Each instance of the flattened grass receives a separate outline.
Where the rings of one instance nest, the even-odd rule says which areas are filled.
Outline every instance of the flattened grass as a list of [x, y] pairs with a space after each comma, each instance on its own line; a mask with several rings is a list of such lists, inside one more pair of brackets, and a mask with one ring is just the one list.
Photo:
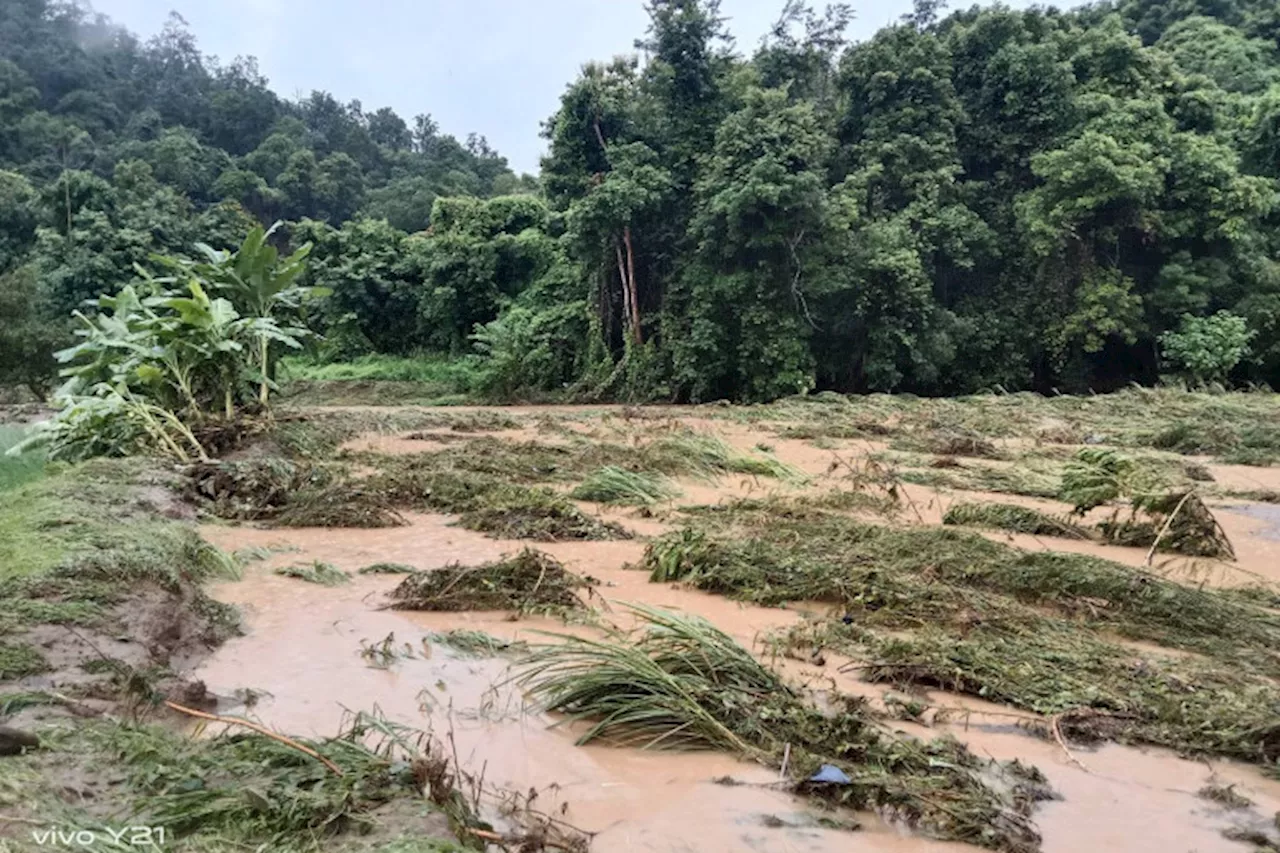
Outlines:
[[1055, 517], [1035, 509], [1011, 504], [961, 502], [950, 505], [943, 517], [943, 524], [948, 525], [982, 527], [1020, 533], [1079, 539], [1087, 539], [1087, 535], [1079, 526], [1067, 520]]
[[[631, 604], [642, 626], [601, 640], [554, 634], [555, 643], [535, 647], [521, 663], [519, 681], [545, 711], [567, 714], [567, 720], [590, 723], [577, 742], [596, 741], [653, 749], [718, 749], [777, 766], [790, 744], [789, 775], [796, 792], [841, 806], [881, 809], [935, 837], [966, 842], [1013, 853], [1038, 850], [1039, 838], [1027, 818], [1030, 805], [1023, 778], [1013, 782], [1019, 793], [1008, 799], [983, 781], [982, 763], [954, 741], [917, 742], [889, 737], [857, 700], [838, 698], [839, 712], [829, 716], [810, 703], [725, 634], [702, 619]], [[849, 785], [831, 786], [805, 781], [822, 764], [834, 764], [850, 777]], [[995, 775], [1014, 768], [991, 765], [986, 772]]]
[[[792, 637], [782, 644], [828, 645], [867, 661], [866, 677], [902, 685], [940, 686], [1043, 713], [1060, 713], [1081, 708], [1097, 713], [1076, 725], [1079, 732], [1097, 724], [1098, 714], [1110, 715], [1106, 735], [1269, 764], [1280, 755], [1280, 693], [1272, 679], [1280, 676], [1280, 617], [1242, 595], [1186, 586], [1093, 556], [1017, 549], [976, 535], [941, 528], [876, 526], [814, 511], [800, 517], [756, 517], [745, 511], [737, 517], [705, 516], [703, 524], [660, 537], [649, 546], [641, 566], [658, 582], [680, 581], [706, 591], [767, 605], [796, 601], [828, 602], [848, 619], [819, 622], [818, 638]], [[1114, 635], [1170, 648], [1167, 661], [1142, 661]], [[1191, 651], [1202, 657], [1178, 658], [1173, 650]]]
[[[425, 735], [390, 722], [375, 713], [350, 715], [336, 736], [323, 739], [296, 738], [294, 742], [321, 755], [341, 772], [337, 774], [309, 754], [262, 734], [233, 727], [213, 737], [191, 738], [160, 725], [95, 721], [82, 722], [73, 729], [46, 731], [45, 750], [10, 760], [20, 769], [38, 770], [51, 761], [74, 769], [79, 783], [102, 798], [109, 791], [113, 817], [107, 825], [133, 824], [165, 827], [165, 848], [208, 851], [251, 849], [306, 853], [336, 850], [400, 849], [418, 851], [463, 849], [447, 838], [430, 839], [431, 812], [445, 811], [454, 827], [485, 826], [470, 812], [462, 795], [451, 787], [459, 780], [440, 745]], [[90, 805], [84, 808], [69, 804], [55, 776], [49, 782], [34, 774], [18, 807], [42, 822], [57, 814], [57, 823], [80, 828], [101, 828], [101, 812]], [[392, 808], [420, 826], [414, 845], [385, 848], [375, 842], [379, 816]], [[435, 832], [448, 835], [442, 821], [436, 821]]]
[[562, 564], [547, 554], [526, 548], [517, 555], [475, 566], [451, 565], [441, 569], [410, 574], [390, 594], [392, 609], [433, 611], [510, 610], [521, 612], [579, 609], [585, 607], [577, 591], [592, 588], [589, 580], [567, 571]]
[[574, 499], [603, 503], [648, 506], [676, 497], [681, 493], [670, 482], [660, 475], [631, 471], [615, 466], [605, 466], [594, 472], [569, 494]]
[[317, 560], [308, 563], [300, 563], [275, 569], [274, 573], [281, 576], [292, 578], [319, 585], [332, 587], [349, 583], [351, 579], [349, 575], [328, 562]]

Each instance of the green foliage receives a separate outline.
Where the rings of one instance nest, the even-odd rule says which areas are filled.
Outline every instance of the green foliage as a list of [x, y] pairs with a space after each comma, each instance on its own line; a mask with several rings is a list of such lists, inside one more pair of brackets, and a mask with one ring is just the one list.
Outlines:
[[1198, 383], [1223, 382], [1228, 375], [1250, 352], [1250, 342], [1257, 333], [1249, 328], [1245, 319], [1228, 311], [1220, 311], [1209, 317], [1196, 317], [1184, 315], [1177, 330], [1171, 330], [1162, 334], [1159, 339], [1164, 356], [1181, 367]]
[[274, 569], [275, 574], [324, 586], [339, 586], [350, 582], [351, 578], [347, 573], [326, 562], [317, 560], [310, 563], [300, 563]]
[[659, 475], [632, 471], [614, 466], [606, 466], [594, 472], [570, 493], [570, 498], [603, 503], [646, 506], [676, 497], [680, 493], [667, 480]]
[[1079, 451], [1063, 472], [1060, 496], [1063, 501], [1073, 504], [1075, 513], [1079, 514], [1122, 497], [1130, 497], [1145, 493], [1151, 484], [1149, 477], [1135, 461], [1110, 448], [1084, 448]]
[[43, 476], [46, 465], [46, 456], [37, 449], [10, 455], [7, 451], [23, 442], [29, 430], [21, 426], [0, 425], [0, 492], [12, 489]]
[[0, 333], [0, 381], [43, 385], [49, 353], [65, 336], [57, 318], [128, 283], [133, 266], [202, 241], [221, 250], [237, 245], [249, 219], [291, 221], [273, 243], [316, 246], [307, 283], [332, 292], [307, 318], [321, 334], [308, 356], [325, 363], [369, 355], [481, 355], [481, 392], [498, 399], [768, 400], [810, 390], [966, 393], [988, 388], [1087, 391], [1159, 380], [1158, 352], [1196, 381], [1280, 383], [1280, 285], [1274, 217], [1280, 208], [1280, 25], [1273, 9], [1260, 2], [1096, 3], [1065, 12], [997, 7], [942, 16], [934, 2], [854, 45], [842, 40], [850, 10], [791, 2], [753, 56], [733, 54], [717, 0], [667, 0], [650, 4], [645, 58], [586, 64], [546, 123], [547, 153], [539, 180], [513, 175], [482, 138], [453, 139], [425, 114], [408, 121], [318, 92], [291, 103], [274, 96], [251, 59], [214, 68], [179, 22], [143, 46], [83, 11], [38, 0], [3, 10], [0, 55], [0, 304], [20, 320]]
[[24, 385], [40, 397], [48, 391], [56, 372], [53, 352], [61, 343], [64, 322], [53, 317], [50, 305], [39, 283], [37, 270], [28, 265], [0, 273], [0, 315], [5, 318], [0, 327], [0, 385]]
[[292, 282], [303, 272], [307, 245], [282, 261], [266, 242], [269, 232], [257, 226], [235, 253], [219, 252], [201, 244], [208, 261], [198, 262], [157, 256], [154, 261], [176, 274], [169, 278], [152, 278], [146, 271], [141, 292], [128, 284], [115, 296], [101, 296], [98, 301], [100, 312], [92, 316], [77, 312], [82, 342], [57, 354], [68, 380], [59, 393], [62, 410], [40, 435], [54, 457], [72, 459], [152, 451], [183, 461], [205, 457], [205, 449], [193, 431], [216, 417], [228, 426], [247, 405], [265, 407], [272, 387], [272, 346], [284, 345], [298, 350], [308, 330], [287, 320], [285, 314], [298, 314], [306, 291]]

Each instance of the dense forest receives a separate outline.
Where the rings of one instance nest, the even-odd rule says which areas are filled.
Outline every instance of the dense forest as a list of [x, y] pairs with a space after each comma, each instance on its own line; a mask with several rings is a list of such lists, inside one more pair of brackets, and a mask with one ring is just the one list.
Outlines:
[[74, 308], [129, 284], [154, 255], [236, 247], [253, 224], [285, 221], [271, 236], [286, 251], [311, 243], [306, 281], [326, 294], [306, 309], [313, 358], [344, 359], [368, 353], [465, 357], [482, 365], [485, 392], [505, 397], [565, 394], [580, 399], [763, 400], [814, 389], [952, 394], [986, 389], [1099, 390], [1178, 374], [1195, 381], [1278, 382], [1280, 368], [1280, 6], [1271, 0], [1119, 0], [1072, 9], [979, 7], [946, 15], [937, 0], [918, 0], [912, 14], [860, 44], [845, 41], [851, 9], [787, 0], [772, 31], [752, 49], [734, 45], [715, 0], [649, 0], [650, 25], [633, 55], [585, 66], [542, 129], [548, 146], [539, 178], [517, 177], [480, 136], [459, 143], [422, 114], [411, 121], [318, 91], [295, 103], [276, 96], [248, 58], [224, 64], [202, 54], [178, 17], [147, 43], [77, 5], [46, 0], [0, 0], [0, 380], [47, 387]]

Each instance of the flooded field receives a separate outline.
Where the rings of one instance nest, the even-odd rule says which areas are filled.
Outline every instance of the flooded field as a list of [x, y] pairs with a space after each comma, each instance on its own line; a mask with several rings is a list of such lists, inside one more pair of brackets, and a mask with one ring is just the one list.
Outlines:
[[[1157, 524], [1154, 546], [1112, 544], [1092, 526], [1130, 510], [1118, 498], [1080, 515], [1022, 480], [1057, 480], [1076, 448], [1034, 441], [910, 450], [900, 436], [832, 437], [851, 431], [818, 412], [790, 422], [782, 412], [745, 417], [734, 411], [561, 408], [452, 411], [437, 428], [402, 429], [386, 418], [338, 442], [323, 462], [344, 466], [361, 493], [419, 488], [385, 527], [290, 526], [220, 521], [202, 524], [201, 536], [225, 551], [252, 555], [241, 579], [212, 586], [213, 597], [242, 609], [245, 629], [190, 672], [220, 698], [220, 712], [243, 713], [279, 731], [318, 738], [336, 730], [348, 710], [377, 708], [389, 718], [448, 739], [461, 764], [496, 789], [537, 793], [539, 807], [586, 833], [597, 851], [972, 850], [884, 809], [847, 810], [795, 795], [786, 773], [770, 760], [712, 750], [681, 752], [574, 743], [587, 727], [541, 711], [517, 682], [522, 655], [500, 651], [507, 643], [560, 644], [563, 635], [595, 639], [634, 625], [633, 603], [704, 618], [816, 703], [837, 695], [861, 698], [888, 740], [952, 737], [979, 763], [1017, 761], [1038, 768], [1051, 795], [1028, 810], [1042, 850], [1233, 851], [1276, 841], [1280, 782], [1260, 771], [1280, 754], [1280, 719], [1275, 717], [1274, 585], [1280, 581], [1280, 517], [1273, 506], [1242, 495], [1280, 489], [1278, 470], [1153, 455], [1170, 490], [1192, 486], [1234, 552], [1234, 560], [1165, 552]], [[359, 572], [377, 563], [422, 573], [443, 571], [465, 586], [469, 571], [519, 553], [531, 546], [592, 584], [581, 609], [388, 610], [403, 575]], [[1143, 689], [1248, 693], [1252, 713], [1273, 726], [1255, 751], [1235, 734], [1206, 733], [1204, 743], [1107, 696], [1073, 683], [1085, 664], [1067, 659], [1052, 689], [1022, 682], [1058, 672], [1051, 660], [1079, 640], [1093, 645], [1120, 677], [1142, 679]], [[1022, 555], [1049, 552], [1100, 558], [1089, 570], [1132, 571], [1123, 590], [1160, 584], [1206, 595], [1204, 623], [1181, 630], [1146, 596], [1128, 604], [1082, 590], [1033, 591], [1012, 574], [974, 580], [974, 566], [919, 554], [951, 536], [977, 556], [1025, 574]], [[936, 596], [930, 607], [869, 600], [879, 579], [834, 598], [812, 583], [813, 600], [752, 582], [753, 560], [786, 560], [790, 574], [828, 556], [839, 567], [883, 529], [911, 537], [867, 554], [900, 554], [915, 585], [893, 593]], [[1035, 652], [1037, 630], [1053, 631], [1045, 673], [1013, 659], [1003, 673], [959, 656], [938, 673], [929, 643], [977, 644], [984, 625], [1016, 625]], [[989, 502], [1032, 509], [1084, 532], [1063, 536], [943, 524], [953, 506]], [[1238, 637], [1215, 635], [1220, 590], [1250, 590], [1238, 605], [1257, 609]], [[621, 476], [619, 504], [571, 497], [606, 466], [650, 478], [641, 483]], [[455, 492], [467, 477], [539, 491], [497, 499], [498, 512]], [[322, 586], [278, 571], [317, 563], [346, 574], [346, 581]], [[680, 532], [716, 547], [719, 563], [696, 563], [709, 552], [671, 550]], [[693, 566], [673, 581], [650, 581], [663, 553]], [[496, 640], [479, 653], [449, 640], [462, 632]], [[627, 493], [660, 483], [668, 496], [627, 502]], [[918, 638], [917, 658], [876, 659]], [[862, 530], [847, 555], [835, 527]], [[1211, 707], [1199, 718], [1205, 730], [1222, 722]], [[789, 583], [776, 566], [764, 570], [770, 584]], [[336, 419], [363, 413], [332, 408], [316, 415]], [[1240, 668], [1248, 683], [1215, 682]], [[714, 576], [730, 561], [742, 567], [740, 575]], [[935, 625], [926, 614], [931, 607], [945, 608]]]

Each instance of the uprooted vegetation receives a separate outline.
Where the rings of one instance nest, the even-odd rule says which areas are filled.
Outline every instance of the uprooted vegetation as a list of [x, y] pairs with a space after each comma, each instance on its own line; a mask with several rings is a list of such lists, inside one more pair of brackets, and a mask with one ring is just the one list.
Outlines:
[[[461, 526], [503, 538], [546, 541], [627, 538], [630, 534], [617, 524], [593, 518], [552, 490], [507, 482], [495, 475], [445, 468], [419, 457], [387, 458], [383, 470], [367, 477], [356, 477], [344, 472], [318, 472], [318, 466], [271, 462], [213, 463], [192, 468], [194, 494], [211, 498], [206, 507], [215, 514], [229, 513], [231, 518], [252, 518], [290, 527], [385, 527], [405, 524], [399, 509], [458, 513]], [[301, 480], [325, 485], [289, 491], [288, 483]]]
[[[1269, 764], [1280, 757], [1280, 690], [1271, 679], [1280, 674], [1280, 617], [1240, 595], [1184, 586], [1155, 575], [1088, 555], [1024, 551], [973, 534], [928, 527], [889, 528], [813, 511], [800, 518], [761, 516], [748, 507], [704, 517], [702, 523], [662, 537], [649, 546], [642, 564], [655, 582], [682, 582], [703, 590], [766, 605], [805, 600], [830, 604], [844, 620], [819, 620], [775, 639], [780, 651], [831, 648], [856, 658], [864, 678], [903, 686], [935, 686], [980, 696], [1038, 713], [1063, 715], [1062, 729], [1070, 734], [1138, 741]], [[1140, 662], [1115, 636], [1165, 646], [1171, 653]]]
[[614, 466], [605, 466], [592, 473], [577, 487], [569, 495], [575, 499], [602, 503], [647, 506], [676, 497], [681, 493], [660, 475], [630, 471]]
[[1194, 490], [1170, 491], [1157, 473], [1110, 449], [1088, 448], [1080, 450], [1063, 472], [1061, 497], [1074, 505], [1074, 512], [1080, 514], [1118, 499], [1127, 499], [1129, 506], [1127, 516], [1120, 508], [1097, 526], [1104, 540], [1113, 544], [1147, 547], [1193, 556], [1234, 559], [1234, 550], [1224, 530]]
[[983, 527], [1017, 533], [1080, 539], [1088, 538], [1086, 534], [1078, 525], [1067, 519], [1059, 518], [1036, 509], [1012, 504], [959, 502], [949, 506], [942, 519], [944, 525]]
[[323, 586], [339, 586], [350, 582], [351, 578], [347, 573], [327, 562], [316, 560], [309, 563], [297, 563], [275, 569], [274, 573], [281, 576], [292, 578]]
[[474, 566], [452, 565], [440, 569], [410, 574], [390, 593], [392, 609], [438, 611], [485, 610], [513, 610], [521, 613], [562, 611], [582, 608], [586, 606], [579, 594], [580, 589], [590, 595], [593, 581], [567, 571], [554, 557], [526, 548], [517, 555]]
[[[804, 475], [769, 455], [738, 453], [717, 437], [680, 428], [635, 447], [578, 440], [574, 445], [505, 441], [485, 436], [451, 444], [437, 451], [395, 457], [369, 452], [347, 454], [345, 460], [373, 471], [357, 477], [344, 463], [264, 458], [190, 465], [188, 494], [218, 517], [264, 521], [281, 526], [383, 527], [404, 524], [403, 509], [458, 514], [460, 525], [501, 538], [546, 541], [616, 539], [631, 536], [622, 526], [587, 515], [553, 486], [578, 482], [572, 497], [606, 503], [650, 504], [679, 493], [666, 477], [679, 475], [705, 477], [734, 473], [799, 481]], [[340, 418], [333, 428], [339, 435], [350, 437]]]
[[[292, 739], [234, 726], [211, 738], [191, 738], [161, 726], [97, 721], [47, 731], [43, 750], [4, 760], [25, 786], [20, 798], [0, 791], [0, 800], [18, 819], [48, 821], [91, 831], [118, 824], [121, 813], [140, 826], [164, 827], [164, 839], [151, 838], [155, 849], [267, 849], [298, 853], [317, 851], [403, 850], [407, 853], [446, 853], [474, 848], [475, 832], [488, 833], [494, 828], [479, 817], [474, 785], [438, 739], [369, 713], [352, 714], [336, 736], [320, 740]], [[55, 763], [78, 779], [76, 805], [41, 772]], [[107, 814], [93, 804], [108, 792], [117, 813]]]
[[[521, 663], [520, 682], [545, 710], [566, 714], [569, 720], [589, 723], [577, 742], [599, 741], [650, 748], [723, 750], [781, 768], [786, 757], [785, 778], [795, 792], [828, 805], [877, 810], [935, 837], [958, 840], [1012, 853], [1038, 850], [1039, 838], [1028, 817], [1035, 800], [1048, 795], [1037, 772], [1019, 765], [982, 761], [953, 740], [940, 739], [927, 743], [894, 736], [879, 725], [860, 699], [833, 697], [838, 713], [824, 713], [722, 632], [702, 619], [632, 604], [642, 626], [632, 632], [614, 632], [602, 640], [555, 634], [556, 642], [535, 647]], [[810, 780], [824, 763], [839, 769], [847, 779], [835, 783]]]

